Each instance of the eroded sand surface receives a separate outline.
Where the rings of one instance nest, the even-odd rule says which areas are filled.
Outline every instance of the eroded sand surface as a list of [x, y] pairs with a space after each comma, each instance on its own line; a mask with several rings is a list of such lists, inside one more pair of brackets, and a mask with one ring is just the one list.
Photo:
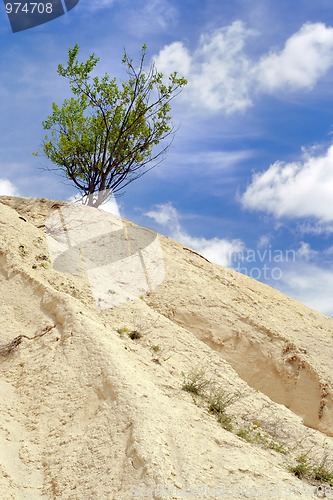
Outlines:
[[[225, 268], [210, 263], [170, 239], [159, 237], [164, 263], [165, 278], [156, 289], [114, 307], [99, 309], [87, 273], [79, 269], [76, 275], [55, 270], [49, 262], [49, 247], [46, 240], [45, 223], [55, 201], [2, 197], [0, 201], [0, 281], [1, 347], [7, 346], [0, 358], [1, 419], [0, 424], [0, 499], [66, 499], [70, 500], [156, 498], [316, 498], [315, 487], [293, 475], [288, 469], [302, 453], [329, 468], [333, 453], [333, 319], [319, 314], [273, 289]], [[184, 376], [194, 370], [202, 370], [209, 381], [225, 393], [242, 395], [226, 409], [233, 426], [232, 432], [224, 429], [202, 400], [182, 390]], [[245, 427], [266, 436], [266, 443], [248, 442], [236, 434]], [[133, 341], [127, 334], [135, 329], [144, 335]], [[124, 220], [126, 227], [136, 227]]]

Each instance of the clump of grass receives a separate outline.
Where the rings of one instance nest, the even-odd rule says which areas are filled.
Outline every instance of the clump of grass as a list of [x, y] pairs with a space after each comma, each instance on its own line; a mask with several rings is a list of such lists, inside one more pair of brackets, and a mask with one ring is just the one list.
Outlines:
[[238, 437], [240, 437], [246, 441], [250, 443], [253, 443], [253, 438], [252, 433], [250, 428], [246, 427], [241, 427], [243, 428], [238, 429], [237, 433], [236, 433]]
[[289, 467], [289, 471], [293, 473], [294, 475], [300, 479], [307, 477], [311, 475], [311, 467], [309, 458], [304, 454], [303, 455], [299, 455], [296, 459], [297, 465]]
[[136, 330], [133, 330], [129, 332], [128, 335], [131, 340], [137, 340], [142, 338], [142, 333], [140, 331]]
[[220, 388], [214, 388], [209, 395], [207, 400], [208, 404], [208, 412], [214, 414], [219, 423], [223, 426], [222, 427], [229, 431], [233, 430], [232, 420], [230, 416], [227, 415], [226, 410], [229, 406], [236, 402], [240, 397], [239, 393], [225, 391]]
[[272, 440], [269, 440], [267, 447], [284, 455], [287, 455], [288, 452], [284, 446], [280, 443], [278, 443]]
[[161, 346], [157, 344], [158, 345], [151, 345], [150, 348], [154, 353], [159, 353], [161, 350]]
[[323, 483], [326, 483], [333, 487], [333, 471], [329, 471], [320, 465], [319, 466], [315, 466], [314, 465], [312, 473], [313, 472], [314, 479]]
[[214, 413], [220, 413], [225, 412], [226, 408], [238, 400], [240, 396], [238, 393], [234, 393], [225, 391], [219, 388], [212, 391], [209, 395], [208, 400], [209, 408], [209, 412]]
[[220, 413], [216, 415], [215, 415], [220, 425], [226, 430], [230, 432], [233, 430], [232, 418], [225, 413]]
[[233, 426], [231, 417], [230, 416], [226, 414], [226, 407], [223, 402], [223, 396], [220, 398], [218, 397], [213, 400], [210, 400], [209, 403], [208, 408], [208, 412], [214, 414], [214, 415], [219, 423], [221, 424], [223, 428], [229, 431], [233, 431]]
[[264, 448], [271, 449], [278, 452], [282, 454], [287, 454], [287, 451], [283, 445], [272, 440], [270, 436], [262, 431], [258, 429], [258, 425], [249, 426], [243, 427], [238, 430], [236, 434], [243, 439], [248, 442], [254, 444], [258, 444], [264, 447]]
[[194, 395], [202, 398], [207, 407], [208, 412], [214, 415], [223, 428], [229, 431], [233, 430], [232, 418], [226, 413], [227, 407], [237, 401], [242, 396], [236, 392], [229, 392], [214, 386], [211, 381], [206, 378], [204, 369], [194, 370], [187, 375], [182, 374], [184, 377], [182, 386], [182, 390], [186, 391]]
[[317, 482], [328, 484], [331, 487], [333, 487], [333, 470], [332, 465], [329, 469], [327, 463], [327, 458], [328, 457], [324, 456], [320, 464], [316, 464], [313, 459], [309, 458], [306, 454], [302, 454], [296, 458], [297, 465], [289, 467], [289, 471], [293, 473], [297, 477], [300, 479], [306, 479], [312, 483]]
[[116, 329], [117, 333], [121, 336], [125, 335], [123, 334], [126, 333], [128, 332], [128, 328], [126, 327], [120, 327]]
[[198, 396], [204, 396], [205, 391], [210, 383], [205, 377], [205, 373], [204, 370], [192, 370], [188, 375], [183, 374], [183, 383], [181, 388], [185, 391]]

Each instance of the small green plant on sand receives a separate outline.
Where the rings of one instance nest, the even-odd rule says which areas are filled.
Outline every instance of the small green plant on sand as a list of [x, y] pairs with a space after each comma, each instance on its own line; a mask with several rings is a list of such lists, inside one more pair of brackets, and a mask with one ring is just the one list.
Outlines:
[[128, 328], [126, 327], [118, 327], [120, 328], [116, 328], [118, 329], [116, 330], [119, 335], [121, 336], [125, 335], [123, 334], [128, 332]]
[[238, 400], [240, 396], [238, 393], [234, 393], [225, 391], [220, 388], [214, 388], [210, 393], [207, 398], [208, 406], [208, 412], [214, 414], [219, 423], [223, 426], [222, 427], [231, 432], [233, 428], [231, 417], [227, 415], [226, 411], [227, 407], [231, 405]]
[[207, 407], [208, 412], [214, 415], [223, 428], [229, 431], [233, 431], [232, 419], [226, 412], [227, 407], [237, 401], [242, 396], [237, 392], [229, 392], [219, 387], [216, 387], [211, 381], [206, 378], [204, 369], [192, 370], [188, 375], [183, 375], [183, 379], [182, 390], [186, 391], [194, 395], [202, 398]]
[[243, 427], [238, 430], [236, 434], [243, 439], [248, 442], [254, 444], [259, 444], [265, 448], [274, 450], [282, 454], [287, 454], [287, 451], [282, 444], [276, 442], [267, 434], [261, 430], [256, 427], [258, 426], [255, 425]]
[[193, 394], [199, 396], [204, 396], [205, 391], [208, 387], [210, 383], [205, 377], [205, 370], [192, 370], [189, 374], [185, 375], [183, 372], [183, 383], [181, 388], [185, 391]]
[[313, 459], [312, 459], [305, 454], [302, 454], [296, 458], [297, 465], [289, 467], [289, 471], [293, 473], [297, 477], [300, 479], [307, 479], [309, 482], [314, 483], [318, 482], [327, 484], [331, 487], [333, 487], [333, 467], [331, 466], [329, 467], [327, 463], [327, 458], [325, 455], [319, 464], [316, 464]]
[[[47, 255], [41, 254], [35, 256], [35, 261], [38, 262], [41, 267], [45, 268], [45, 269], [49, 267], [50, 263], [50, 260]], [[33, 264], [32, 268], [35, 269], [37, 268], [37, 264]]]
[[131, 340], [137, 340], [142, 338], [142, 333], [137, 330], [133, 330], [129, 332], [128, 335]]
[[290, 466], [289, 469], [294, 475], [300, 479], [307, 477], [311, 475], [311, 467], [310, 460], [306, 454], [301, 454], [303, 455], [299, 455], [296, 459], [297, 464], [294, 466]]
[[154, 353], [159, 353], [161, 350], [161, 346], [157, 344], [158, 345], [151, 345], [150, 348]]

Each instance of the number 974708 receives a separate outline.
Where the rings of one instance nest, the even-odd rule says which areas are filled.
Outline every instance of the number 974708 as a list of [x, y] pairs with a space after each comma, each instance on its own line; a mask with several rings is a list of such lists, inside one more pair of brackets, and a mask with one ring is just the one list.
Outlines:
[[52, 3], [30, 2], [15, 2], [11, 3], [7, 3], [5, 4], [7, 14], [51, 14], [52, 12]]

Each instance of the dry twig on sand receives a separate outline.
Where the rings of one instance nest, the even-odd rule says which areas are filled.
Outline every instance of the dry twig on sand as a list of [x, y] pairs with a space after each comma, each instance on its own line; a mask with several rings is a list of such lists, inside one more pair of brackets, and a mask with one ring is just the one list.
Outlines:
[[4, 357], [9, 355], [21, 344], [23, 339], [33, 340], [35, 339], [43, 336], [52, 330], [57, 325], [49, 325], [45, 327], [42, 330], [32, 337], [31, 337], [24, 335], [20, 335], [16, 337], [11, 341], [5, 344], [0, 345], [0, 356]]

